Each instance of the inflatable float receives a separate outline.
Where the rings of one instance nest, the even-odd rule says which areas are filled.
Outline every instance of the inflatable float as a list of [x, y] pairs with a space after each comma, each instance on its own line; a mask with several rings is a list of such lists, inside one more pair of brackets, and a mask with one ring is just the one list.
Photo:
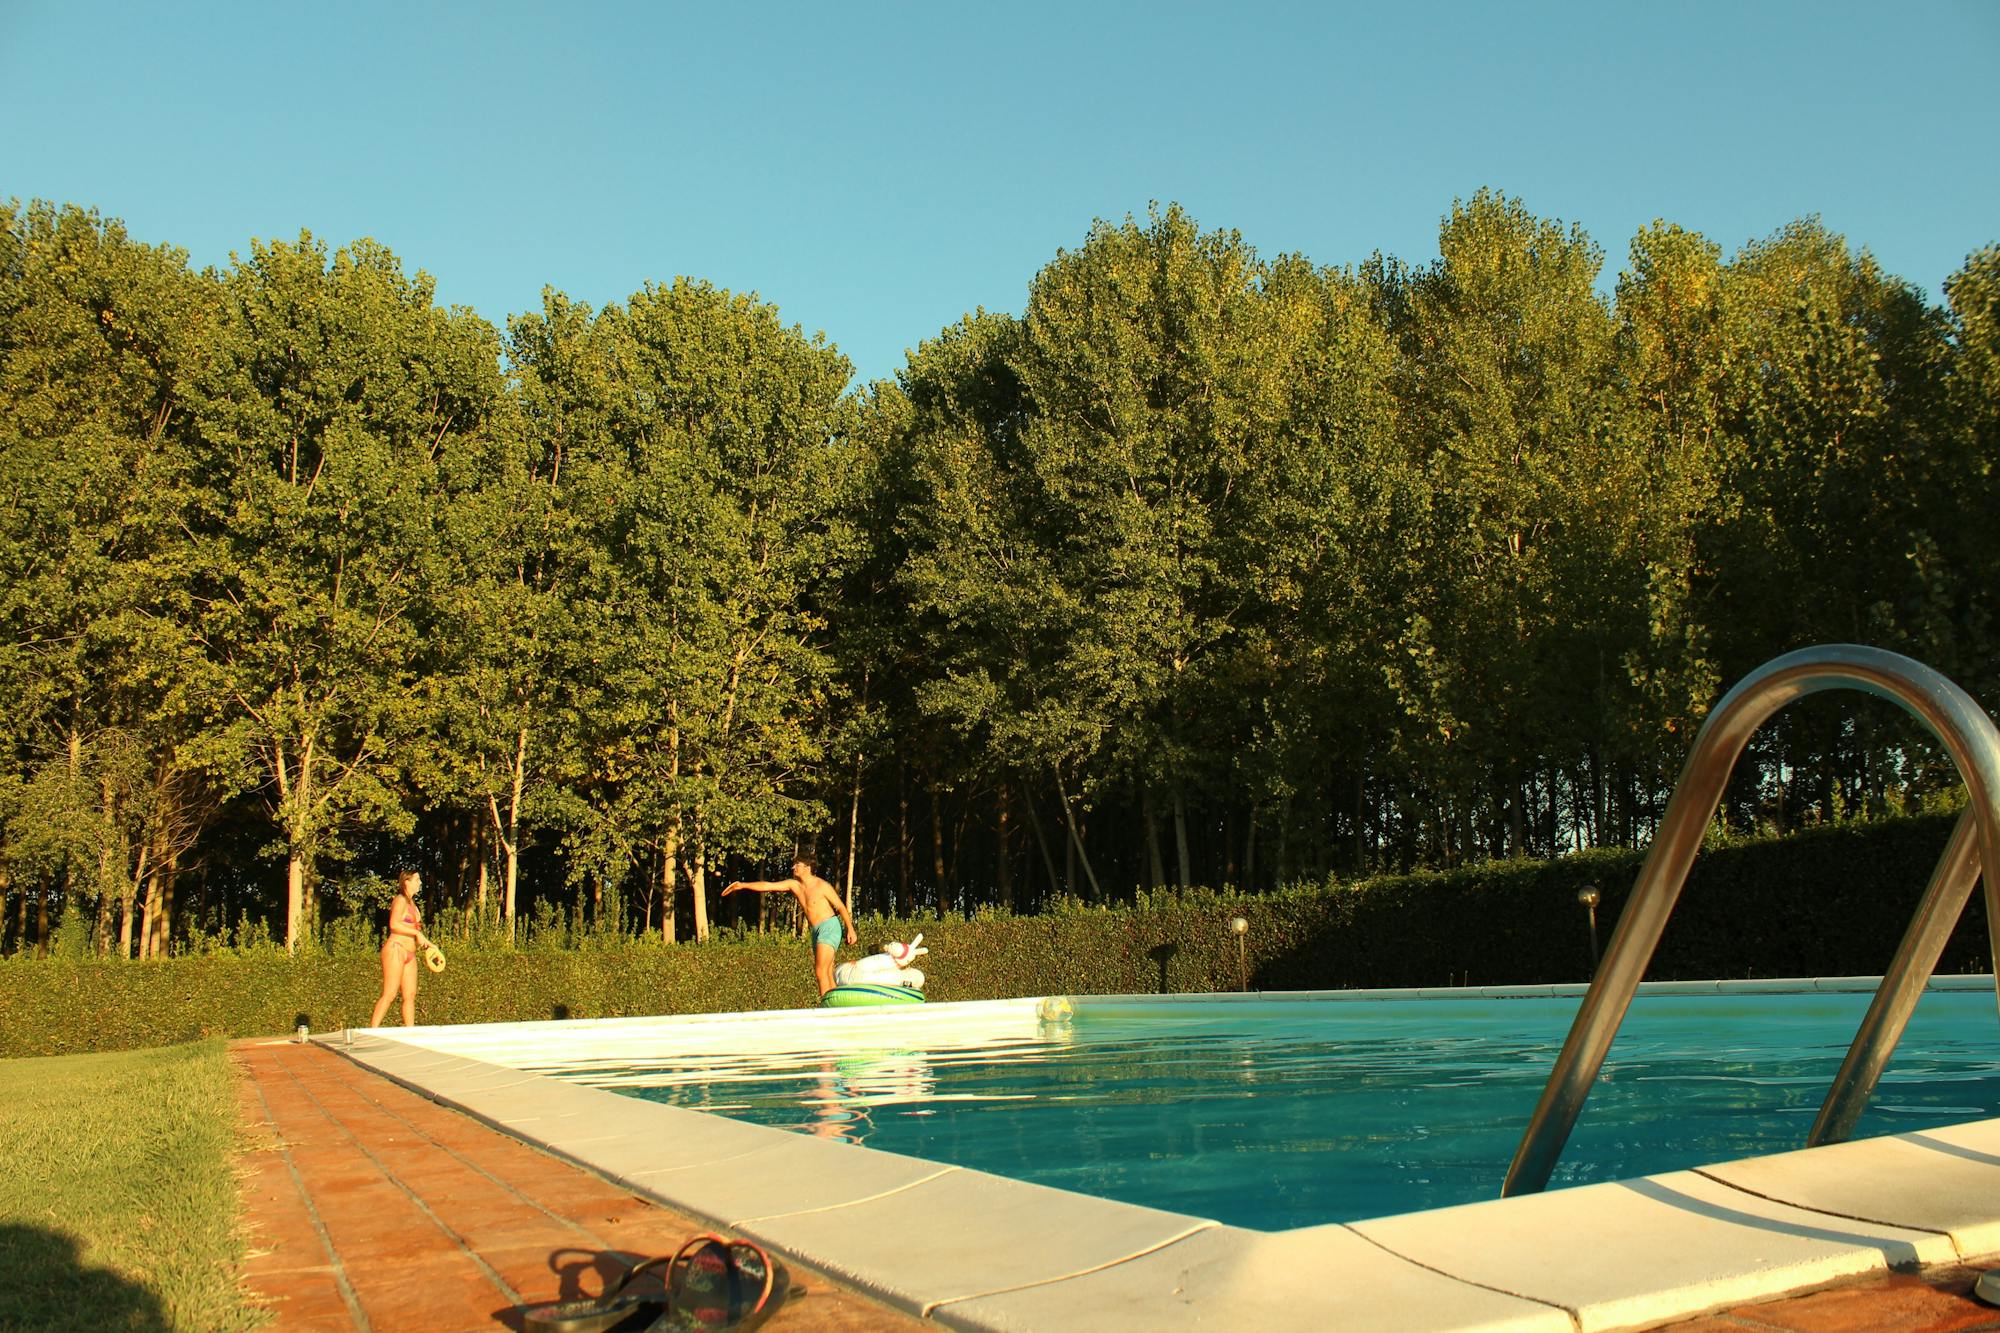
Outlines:
[[858, 1007], [922, 1003], [925, 974], [913, 966], [916, 957], [930, 953], [921, 944], [923, 936], [919, 934], [909, 944], [893, 941], [884, 945], [881, 952], [835, 967], [834, 987], [822, 996], [822, 1007]]
[[921, 1004], [926, 1000], [921, 991], [906, 986], [865, 983], [838, 984], [822, 996], [821, 1007], [852, 1007]]

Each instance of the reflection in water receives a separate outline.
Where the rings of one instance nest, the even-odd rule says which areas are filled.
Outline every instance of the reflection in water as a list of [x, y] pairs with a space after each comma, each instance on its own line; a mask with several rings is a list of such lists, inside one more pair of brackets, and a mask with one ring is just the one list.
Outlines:
[[824, 1061], [812, 1089], [801, 1098], [802, 1106], [808, 1113], [804, 1126], [808, 1133], [820, 1138], [863, 1143], [872, 1127], [865, 1104], [850, 1102], [840, 1079], [836, 1061]]
[[901, 1050], [892, 1052], [862, 1052], [820, 1059], [810, 1088], [799, 1100], [807, 1115], [802, 1127], [815, 1136], [862, 1144], [873, 1129], [872, 1108], [926, 1102], [936, 1087], [927, 1060], [920, 1052]]

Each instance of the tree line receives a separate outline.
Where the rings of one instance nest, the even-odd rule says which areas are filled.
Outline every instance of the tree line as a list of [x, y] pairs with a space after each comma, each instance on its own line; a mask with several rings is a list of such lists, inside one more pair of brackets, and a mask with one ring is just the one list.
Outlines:
[[[1736, 250], [1664, 222], [1639, 233], [1609, 295], [1589, 236], [1483, 190], [1442, 219], [1437, 261], [1328, 268], [1202, 228], [1176, 205], [1097, 225], [1033, 276], [1020, 316], [977, 311], [918, 345], [894, 379], [858, 385], [839, 350], [760, 299], [683, 276], [596, 310], [555, 291], [498, 330], [375, 243], [261, 242], [211, 270], [79, 206], [0, 205], [0, 937], [11, 952], [44, 947], [59, 922], [100, 952], [138, 958], [257, 928], [296, 946], [330, 920], [373, 909], [396, 865], [421, 867], [437, 900], [507, 928], [533, 910], [681, 940], [710, 933], [717, 882], [807, 853], [867, 911], [1033, 909], [1057, 894], [1106, 901], [1152, 885], [1277, 883], [1644, 841], [1707, 707], [1736, 679], [1777, 653], [1818, 641], [1863, 641], [1924, 659], [1988, 702], [2000, 697], [1999, 561], [1987, 529], [2000, 515], [2000, 247], [1972, 253], [1937, 305], [1811, 218]], [[1839, 695], [1790, 708], [1754, 742], [1720, 816], [1734, 828], [1781, 828], [1916, 807], [1956, 787], [1949, 760], [1891, 709]]]

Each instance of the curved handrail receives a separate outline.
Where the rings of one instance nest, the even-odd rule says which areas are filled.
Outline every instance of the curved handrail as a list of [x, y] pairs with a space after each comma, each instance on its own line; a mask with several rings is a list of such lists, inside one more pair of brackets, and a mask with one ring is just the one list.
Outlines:
[[[1862, 1114], [1964, 908], [1981, 871], [1975, 845], [1978, 822], [1970, 808], [1960, 816], [1891, 965], [1887, 969], [1806, 1141], [1808, 1147], [1845, 1140]], [[2000, 930], [1989, 929], [1996, 952], [2000, 952]], [[1991, 910], [1989, 898], [1989, 923], [2000, 920]]]
[[[1961, 886], [1968, 895], [1978, 863], [1996, 870], [1985, 877], [1990, 947], [2000, 976], [2000, 730], [1968, 694], [1933, 669], [1899, 654], [1862, 646], [1835, 644], [1807, 648], [1779, 657], [1745, 678], [1720, 702], [1701, 728], [1629, 899], [1507, 1173], [1502, 1196], [1539, 1191], [1545, 1186], [1659, 941], [1734, 765], [1757, 728], [1782, 706], [1810, 693], [1850, 687], [1896, 701], [1926, 725], [1945, 744], [1971, 797], [1952, 850], [1948, 850], [1891, 969], [1903, 971], [1896, 986], [1886, 977], [1841, 1074], [1882, 1068], [1901, 1027], [1925, 982], [1944, 939], [1956, 914], [1939, 929], [1945, 903]], [[1814, 1133], [1860, 1114], [1837, 1081]]]

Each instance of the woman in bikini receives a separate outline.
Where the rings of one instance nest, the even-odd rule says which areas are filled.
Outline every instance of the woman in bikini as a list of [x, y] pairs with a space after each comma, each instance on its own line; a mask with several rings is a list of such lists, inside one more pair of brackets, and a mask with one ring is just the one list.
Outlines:
[[368, 1026], [380, 1027], [389, 1006], [400, 988], [402, 1000], [402, 1017], [405, 1026], [414, 1026], [418, 975], [417, 956], [419, 950], [431, 946], [421, 927], [421, 916], [413, 900], [421, 887], [420, 875], [412, 870], [399, 871], [397, 893], [389, 908], [389, 935], [382, 945], [381, 956], [383, 986]]

